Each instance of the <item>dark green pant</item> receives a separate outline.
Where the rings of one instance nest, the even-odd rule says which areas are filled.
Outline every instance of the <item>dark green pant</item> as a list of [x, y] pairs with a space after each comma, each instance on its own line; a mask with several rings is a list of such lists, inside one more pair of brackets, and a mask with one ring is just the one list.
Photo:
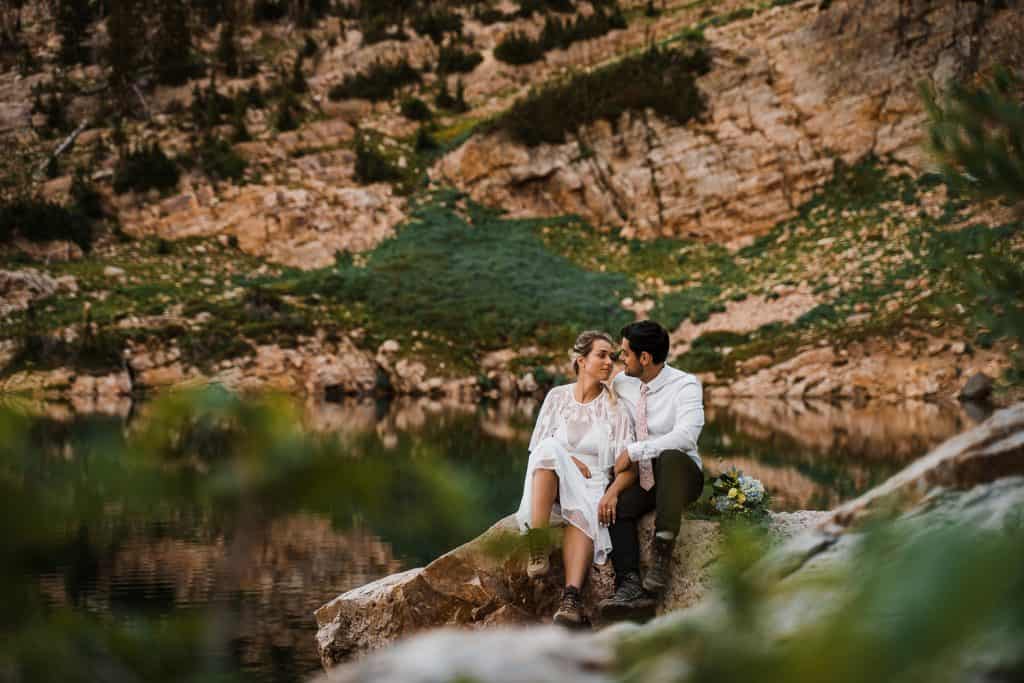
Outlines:
[[656, 509], [655, 532], [671, 532], [674, 536], [678, 534], [684, 507], [700, 497], [704, 481], [702, 471], [686, 453], [678, 450], [662, 451], [652, 463], [655, 477], [655, 484], [648, 492], [642, 489], [638, 481], [620, 494], [616, 510], [616, 522], [609, 528], [612, 544], [612, 559], [617, 581], [631, 571], [639, 571], [639, 544], [637, 526], [638, 519], [651, 510]]

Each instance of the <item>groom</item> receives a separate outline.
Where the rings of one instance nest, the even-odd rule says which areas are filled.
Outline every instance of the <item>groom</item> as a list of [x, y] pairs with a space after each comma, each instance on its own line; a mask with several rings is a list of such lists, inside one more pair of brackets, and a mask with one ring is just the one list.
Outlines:
[[[639, 467], [639, 479], [617, 496], [611, 489], [600, 501], [598, 511], [601, 522], [610, 525], [616, 592], [598, 606], [606, 619], [626, 618], [650, 609], [655, 603], [654, 598], [664, 590], [670, 577], [672, 554], [684, 506], [700, 497], [703, 486], [702, 462], [697, 450], [697, 441], [704, 423], [702, 389], [698, 378], [665, 364], [669, 348], [669, 335], [662, 326], [652, 321], [638, 321], [621, 330], [621, 358], [626, 370], [614, 377], [613, 386], [635, 423], [637, 440], [620, 453], [615, 464], [615, 474], [627, 470], [635, 462]], [[653, 563], [641, 582], [637, 523], [640, 517], [652, 509], [656, 511]]]

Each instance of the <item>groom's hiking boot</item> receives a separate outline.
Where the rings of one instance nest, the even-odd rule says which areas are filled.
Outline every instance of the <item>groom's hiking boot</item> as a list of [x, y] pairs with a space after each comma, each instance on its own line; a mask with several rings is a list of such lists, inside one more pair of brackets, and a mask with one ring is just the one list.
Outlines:
[[547, 534], [543, 531], [538, 529], [529, 529], [527, 532], [527, 539], [529, 550], [529, 558], [527, 568], [527, 574], [531, 579], [546, 575], [550, 570], [550, 564], [549, 555], [550, 551]]
[[563, 592], [559, 607], [553, 618], [554, 624], [569, 628], [581, 628], [590, 625], [583, 612], [582, 599], [579, 589], [574, 586], [566, 586]]
[[639, 574], [635, 572], [628, 572], [621, 580], [613, 595], [599, 603], [599, 610], [602, 618], [611, 621], [633, 619], [646, 619], [653, 616], [656, 601], [642, 586]]
[[645, 574], [643, 580], [643, 589], [655, 595], [663, 594], [670, 580], [672, 567], [671, 563], [675, 542], [675, 537], [668, 539], [655, 536], [653, 546], [653, 561], [651, 566]]

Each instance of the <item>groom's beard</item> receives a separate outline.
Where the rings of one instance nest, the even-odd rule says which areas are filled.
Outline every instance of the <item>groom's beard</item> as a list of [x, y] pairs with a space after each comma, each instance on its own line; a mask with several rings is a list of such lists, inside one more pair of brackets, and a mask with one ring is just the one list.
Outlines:
[[638, 378], [642, 377], [643, 373], [643, 368], [641, 367], [634, 370], [627, 366], [625, 366], [624, 371], [626, 375], [631, 377]]

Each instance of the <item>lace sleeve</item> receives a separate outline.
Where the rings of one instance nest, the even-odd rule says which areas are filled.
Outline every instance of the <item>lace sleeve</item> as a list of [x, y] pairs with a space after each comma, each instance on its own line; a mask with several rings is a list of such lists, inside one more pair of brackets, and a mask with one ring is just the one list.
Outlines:
[[547, 394], [540, 410], [530, 442], [529, 447], [530, 453], [543, 440], [555, 434], [558, 428], [558, 418], [561, 393], [561, 387], [555, 387]]
[[610, 416], [611, 427], [610, 436], [606, 443], [606, 447], [601, 454], [600, 465], [601, 469], [607, 469], [613, 466], [617, 457], [627, 446], [635, 441], [635, 430], [633, 421], [625, 407], [620, 403], [612, 409]]

